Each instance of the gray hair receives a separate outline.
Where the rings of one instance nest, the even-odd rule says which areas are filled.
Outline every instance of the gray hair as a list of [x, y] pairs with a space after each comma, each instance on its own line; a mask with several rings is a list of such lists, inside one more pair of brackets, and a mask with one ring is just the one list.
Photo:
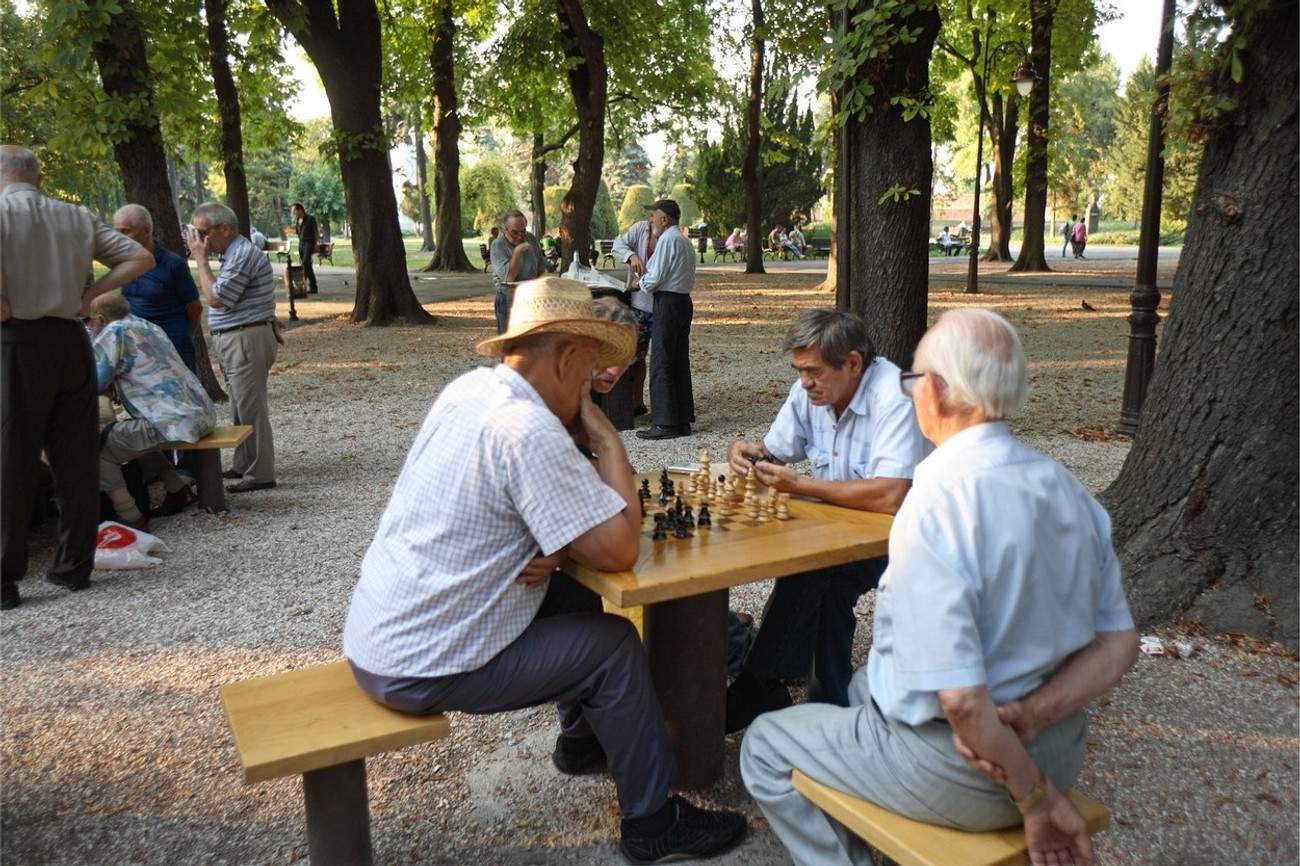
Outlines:
[[28, 149], [17, 145], [2, 145], [0, 149], [0, 179], [7, 183], [26, 183], [38, 185], [41, 177], [40, 165], [34, 153]]
[[209, 227], [215, 227], [221, 225], [229, 225], [234, 232], [239, 233], [238, 219], [232, 209], [222, 204], [210, 201], [199, 205], [193, 212], [192, 220], [203, 218], [209, 222]]
[[1020, 338], [1014, 327], [999, 315], [986, 309], [968, 308], [946, 311], [921, 340], [916, 352], [914, 368], [939, 375], [946, 384], [944, 400], [956, 410], [978, 410], [990, 419], [1000, 419], [1024, 405], [1028, 390], [1026, 363]]
[[518, 209], [512, 209], [503, 216], [501, 222], [502, 228], [510, 220], [516, 217], [525, 220], [525, 228], [527, 225], [527, 217]]
[[818, 309], [804, 312], [787, 331], [783, 345], [784, 352], [817, 346], [824, 362], [838, 369], [848, 362], [850, 353], [857, 350], [862, 357], [864, 367], [870, 364], [876, 353], [867, 333], [863, 320], [853, 312], [831, 309]]
[[635, 331], [637, 327], [636, 319], [630, 307], [615, 298], [606, 296], [594, 300], [594, 314], [596, 318], [616, 323]]
[[153, 232], [153, 221], [150, 212], [143, 206], [136, 204], [127, 204], [117, 210], [114, 216], [114, 222], [117, 222], [119, 217], [130, 226], [142, 226]]

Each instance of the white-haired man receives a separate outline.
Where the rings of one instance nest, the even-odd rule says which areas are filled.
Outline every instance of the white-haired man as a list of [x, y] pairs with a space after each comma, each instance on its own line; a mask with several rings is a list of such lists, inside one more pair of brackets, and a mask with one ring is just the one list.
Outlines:
[[[89, 339], [79, 318], [88, 315], [90, 301], [151, 269], [154, 258], [138, 244], [116, 232], [84, 208], [48, 198], [40, 193], [41, 173], [36, 156], [26, 148], [0, 145], [0, 331], [0, 444], [2, 551], [0, 610], [20, 605], [18, 584], [28, 567], [27, 529], [36, 499], [42, 449], [53, 471], [59, 514], [59, 544], [46, 580], [72, 591], [89, 587], [98, 522], [97, 409], [94, 369]], [[108, 265], [108, 272], [92, 282], [92, 261]]]
[[[443, 389], [417, 435], [365, 557], [344, 630], [343, 648], [360, 686], [377, 701], [399, 711], [491, 713], [556, 702], [561, 728], [552, 760], [563, 773], [586, 773], [607, 762], [623, 812], [621, 851], [634, 864], [715, 855], [732, 847], [744, 835], [745, 818], [735, 813], [705, 811], [668, 792], [676, 774], [674, 759], [640, 640], [628, 619], [601, 613], [599, 597], [555, 570], [571, 547], [599, 569], [622, 570], [634, 565], [640, 550], [640, 509], [631, 468], [620, 437], [589, 396], [593, 369], [621, 364], [633, 355], [634, 333], [622, 324], [596, 318], [588, 286], [575, 280], [548, 277], [518, 285], [506, 332], [478, 344], [478, 354], [502, 357], [502, 364], [466, 373]], [[583, 438], [590, 460], [574, 443]]]
[[1023, 403], [1028, 387], [1019, 336], [1005, 320], [983, 309], [948, 311], [921, 341], [912, 372], [900, 374], [900, 387], [912, 396], [921, 430], [938, 448], [916, 468], [912, 487], [891, 529], [888, 569], [879, 583], [871, 654], [852, 682], [850, 708], [800, 706], [763, 715], [750, 727], [741, 750], [743, 780], [797, 863], [864, 862], [865, 846], [792, 788], [791, 771], [797, 768], [819, 782], [921, 821], [977, 831], [1025, 824], [1032, 863], [1093, 862], [1093, 852], [1085, 821], [1065, 795], [1081, 770], [1086, 750], [1087, 704], [1113, 687], [1136, 659], [1138, 642], [1122, 586], [1107, 513], [1067, 469], [1015, 440], [1002, 418]]

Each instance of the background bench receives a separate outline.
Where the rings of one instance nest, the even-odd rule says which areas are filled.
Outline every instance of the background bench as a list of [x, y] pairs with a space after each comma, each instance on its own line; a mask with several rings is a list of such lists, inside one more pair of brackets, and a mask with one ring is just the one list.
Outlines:
[[330, 242], [317, 243], [315, 254], [318, 261], [328, 260], [333, 267], [332, 252], [334, 244]]
[[235, 448], [251, 435], [252, 429], [250, 425], [217, 426], [212, 433], [195, 443], [180, 442], [168, 444], [170, 449], [195, 451], [195, 476], [199, 506], [213, 513], [226, 510], [220, 456], [219, 451], [224, 448]]
[[373, 862], [365, 765], [366, 757], [445, 737], [450, 733], [450, 723], [444, 715], [415, 716], [396, 712], [377, 704], [357, 686], [347, 661], [338, 662], [230, 683], [221, 688], [220, 695], [246, 781], [252, 783], [295, 774], [302, 774], [310, 862], [314, 864], [369, 864]]
[[[981, 833], [971, 833], [911, 820], [874, 804], [826, 786], [795, 770], [792, 775], [793, 787], [802, 795], [894, 863], [907, 864], [1028, 864], [1027, 844], [1022, 826]], [[1070, 792], [1069, 796], [1084, 817], [1091, 833], [1100, 832], [1109, 826], [1109, 813], [1105, 806], [1076, 792]]]

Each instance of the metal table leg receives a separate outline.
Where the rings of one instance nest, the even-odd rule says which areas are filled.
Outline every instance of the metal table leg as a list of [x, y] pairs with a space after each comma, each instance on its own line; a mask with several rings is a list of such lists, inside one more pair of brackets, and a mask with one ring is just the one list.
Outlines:
[[726, 621], [728, 593], [726, 589], [645, 606], [644, 639], [650, 668], [679, 767], [678, 788], [696, 789], [710, 785], [721, 777], [724, 751], [726, 663]]
[[368, 792], [364, 758], [303, 773], [303, 783], [310, 862], [316, 866], [332, 866], [336, 864], [362, 864], [368, 866], [373, 863], [368, 805]]

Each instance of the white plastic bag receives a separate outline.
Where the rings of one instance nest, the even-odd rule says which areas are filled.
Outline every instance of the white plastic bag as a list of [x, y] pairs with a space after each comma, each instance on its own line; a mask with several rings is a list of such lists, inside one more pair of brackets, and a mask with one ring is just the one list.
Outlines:
[[162, 560], [149, 554], [155, 553], [172, 553], [171, 549], [159, 538], [149, 533], [136, 530], [115, 521], [105, 521], [99, 526], [94, 563], [95, 569], [122, 570], [150, 567], [160, 564]]

